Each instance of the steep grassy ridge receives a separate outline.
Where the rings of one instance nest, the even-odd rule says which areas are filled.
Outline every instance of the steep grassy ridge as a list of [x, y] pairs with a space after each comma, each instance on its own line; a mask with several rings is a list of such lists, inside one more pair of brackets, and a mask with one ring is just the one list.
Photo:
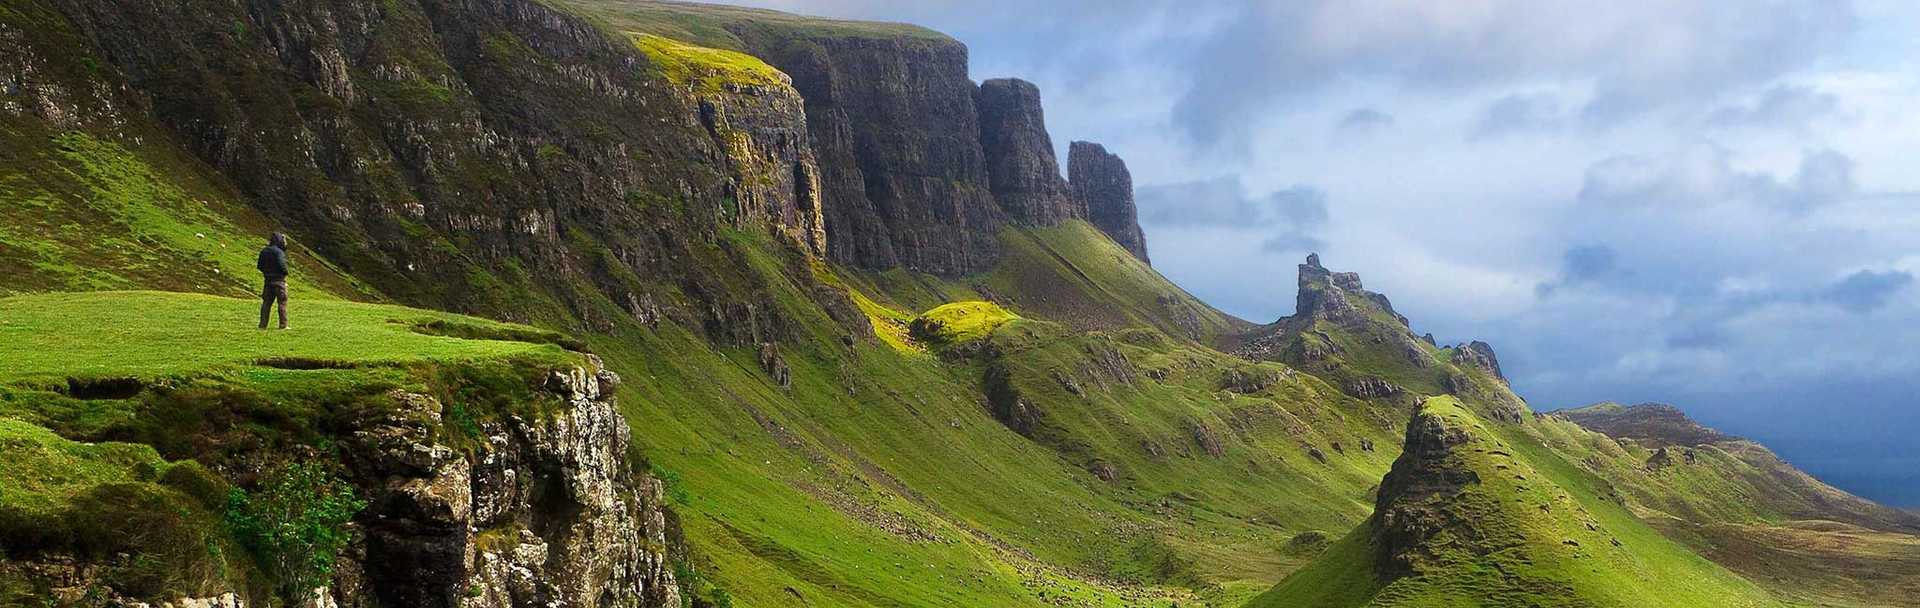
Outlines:
[[1771, 606], [1775, 603], [1760, 589], [1664, 538], [1594, 490], [1594, 481], [1542, 446], [1521, 428], [1503, 428], [1483, 420], [1453, 397], [1428, 398], [1410, 426], [1406, 449], [1383, 484], [1376, 514], [1326, 554], [1253, 602], [1251, 606]]

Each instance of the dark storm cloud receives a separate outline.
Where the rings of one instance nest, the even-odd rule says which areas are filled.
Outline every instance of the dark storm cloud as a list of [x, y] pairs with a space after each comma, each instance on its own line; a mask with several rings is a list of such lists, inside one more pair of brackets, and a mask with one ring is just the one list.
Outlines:
[[1554, 281], [1542, 283], [1536, 286], [1536, 294], [1541, 297], [1550, 296], [1556, 289], [1599, 279], [1615, 272], [1616, 264], [1616, 252], [1610, 247], [1603, 245], [1583, 245], [1570, 248], [1564, 253], [1561, 273]]
[[1880, 272], [1863, 270], [1851, 274], [1827, 289], [1822, 295], [1824, 299], [1853, 313], [1867, 313], [1883, 307], [1897, 294], [1914, 283], [1914, 277], [1905, 271], [1888, 271]]
[[1150, 232], [1174, 230], [1219, 229], [1245, 234], [1239, 238], [1257, 239], [1263, 252], [1286, 254], [1317, 250], [1325, 246], [1325, 241], [1316, 235], [1329, 219], [1326, 193], [1316, 188], [1300, 185], [1257, 196], [1249, 193], [1238, 177], [1230, 176], [1192, 182], [1140, 187], [1136, 192], [1141, 224]]

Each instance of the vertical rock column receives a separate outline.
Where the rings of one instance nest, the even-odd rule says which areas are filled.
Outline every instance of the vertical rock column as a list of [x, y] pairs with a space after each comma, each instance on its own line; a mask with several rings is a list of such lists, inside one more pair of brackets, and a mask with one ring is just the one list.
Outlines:
[[1086, 207], [1070, 195], [1066, 181], [1061, 176], [1049, 134], [1046, 130], [1038, 88], [1031, 83], [1017, 79], [992, 79], [982, 83], [976, 96], [981, 126], [981, 143], [986, 159], [992, 195], [1010, 220], [1032, 226], [1051, 226], [1066, 220], [1086, 217]]
[[1087, 211], [1089, 221], [1142, 261], [1150, 263], [1143, 233], [1138, 224], [1131, 176], [1123, 160], [1109, 152], [1099, 144], [1076, 140], [1069, 147], [1069, 179], [1072, 195]]

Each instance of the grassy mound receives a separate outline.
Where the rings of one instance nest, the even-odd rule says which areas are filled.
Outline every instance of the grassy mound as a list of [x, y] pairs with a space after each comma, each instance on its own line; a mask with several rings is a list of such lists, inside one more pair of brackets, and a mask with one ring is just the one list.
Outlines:
[[911, 324], [912, 334], [920, 339], [945, 344], [956, 344], [974, 341], [985, 337], [1001, 326], [1020, 318], [993, 302], [979, 301], [967, 301], [945, 304], [934, 308], [915, 318]]
[[[16, 420], [0, 418], [0, 503], [0, 556], [17, 557], [39, 548], [58, 547], [76, 556], [103, 558], [101, 581], [130, 595], [195, 594], [217, 588], [223, 573], [244, 566], [228, 558], [234, 547], [221, 532], [218, 517], [219, 485], [198, 464], [165, 462], [150, 446], [121, 443], [86, 444], [67, 440], [46, 429]], [[0, 570], [0, 605], [27, 605], [38, 600], [40, 591]]]

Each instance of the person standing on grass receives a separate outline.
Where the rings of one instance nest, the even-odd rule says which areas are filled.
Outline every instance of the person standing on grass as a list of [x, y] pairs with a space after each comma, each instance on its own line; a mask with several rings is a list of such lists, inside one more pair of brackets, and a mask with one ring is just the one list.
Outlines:
[[277, 300], [279, 307], [278, 328], [284, 330], [289, 328], [287, 313], [288, 293], [286, 280], [288, 275], [288, 259], [285, 237], [282, 233], [276, 232], [270, 236], [268, 244], [259, 253], [256, 265], [264, 279], [259, 324], [259, 329], [267, 329], [269, 316]]

